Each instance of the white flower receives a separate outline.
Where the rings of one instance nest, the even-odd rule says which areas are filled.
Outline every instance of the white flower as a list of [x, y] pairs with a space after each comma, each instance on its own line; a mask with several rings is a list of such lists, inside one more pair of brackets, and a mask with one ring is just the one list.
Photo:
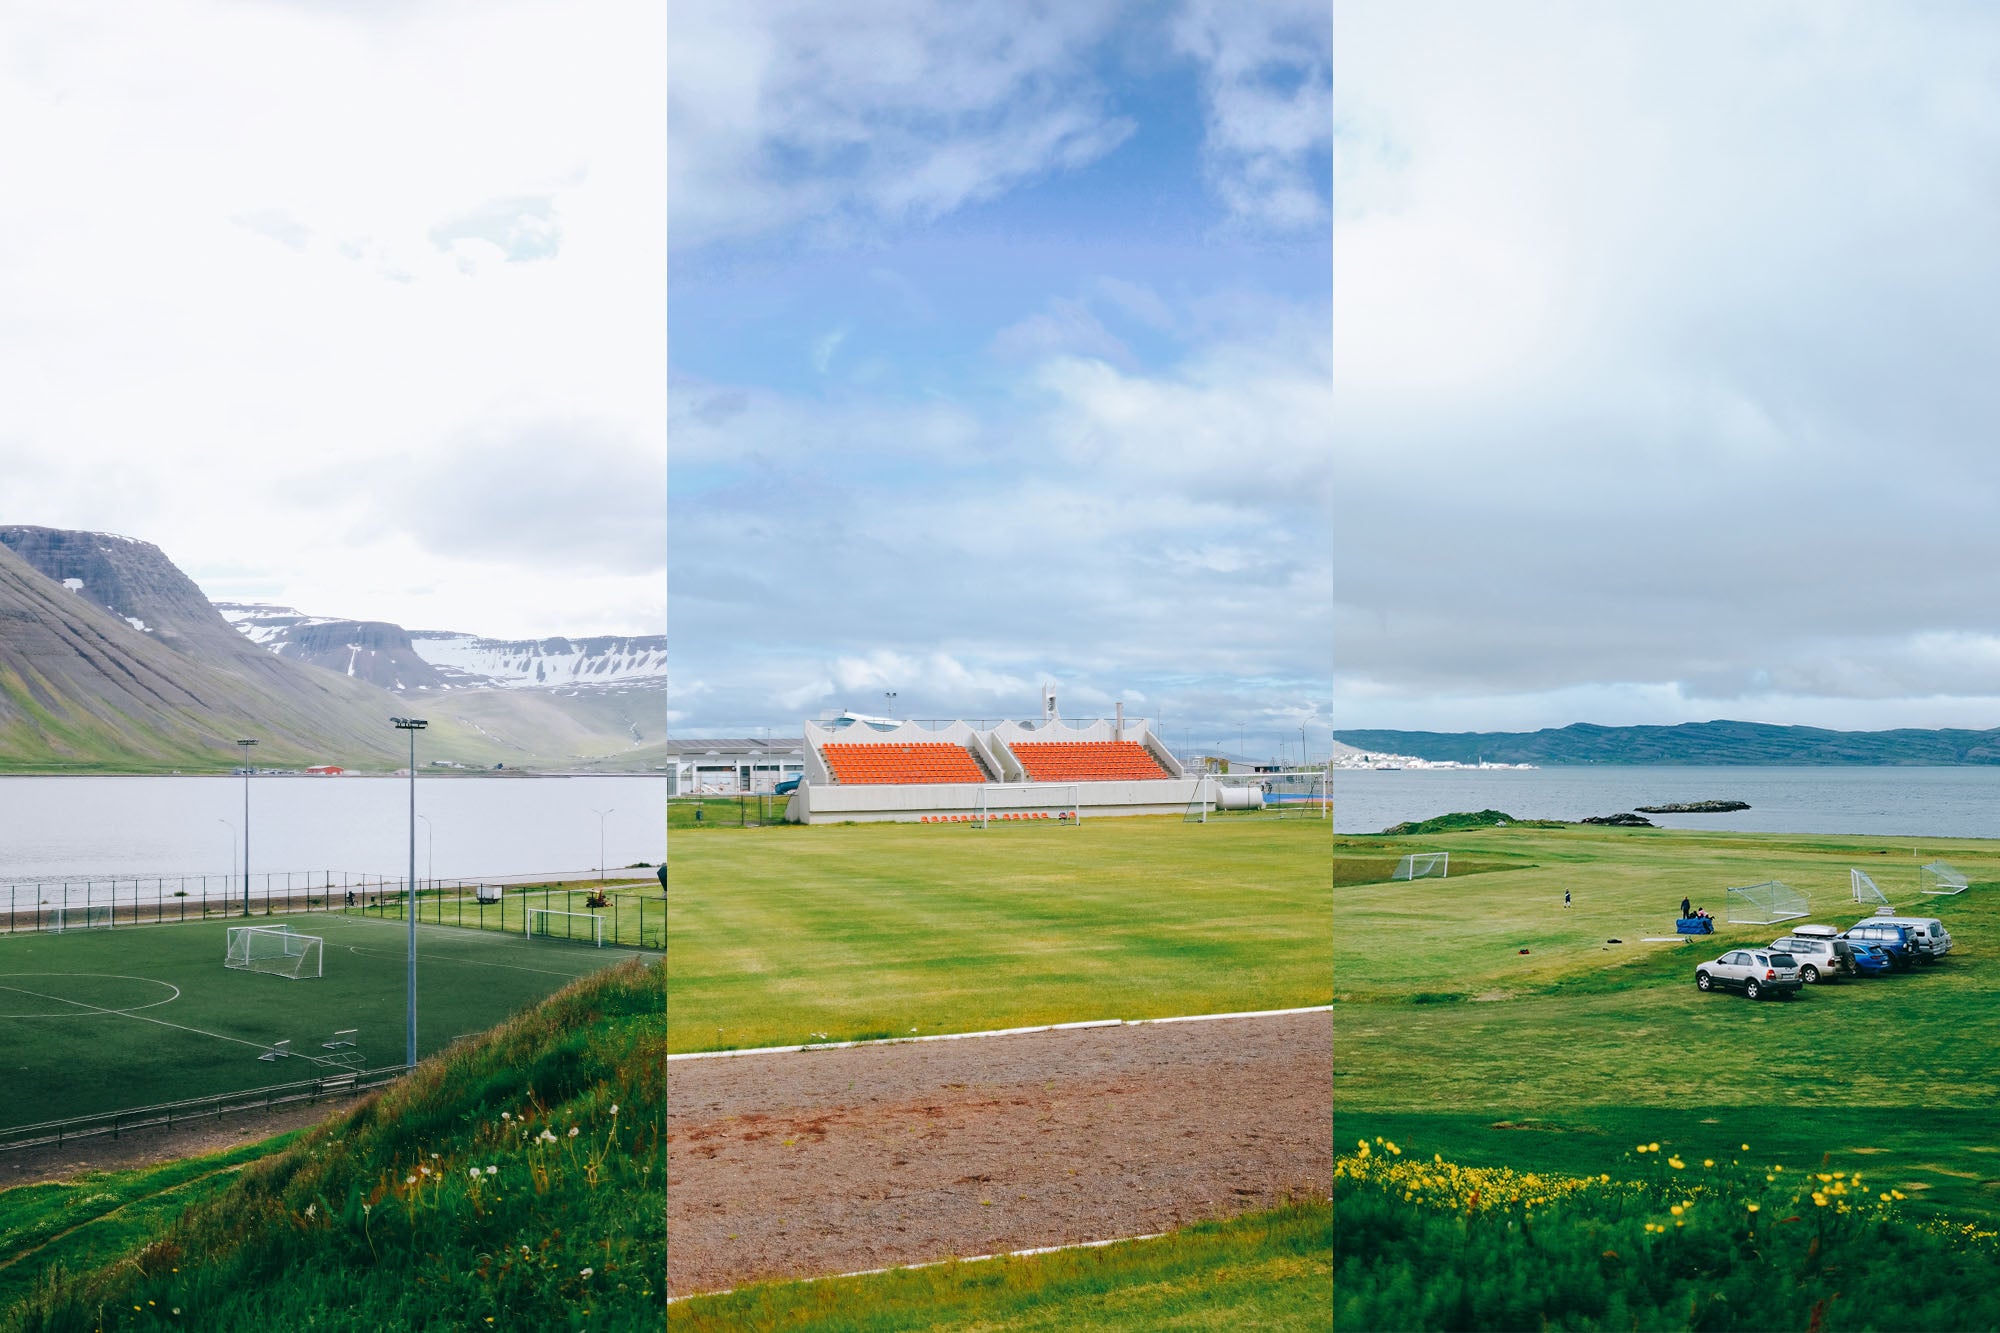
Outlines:
[[412, 1174], [406, 1176], [406, 1183], [415, 1183], [418, 1177]]
[[615, 1103], [610, 1108], [610, 1113], [615, 1117], [619, 1112], [619, 1105]]
[[511, 1120], [511, 1113], [503, 1111], [501, 1118], [503, 1121], [507, 1121]]
[[476, 1180], [480, 1177], [481, 1173], [478, 1167], [475, 1166], [469, 1169], [469, 1175]]
[[594, 1269], [590, 1267], [586, 1267], [581, 1270], [581, 1277], [588, 1278], [593, 1275]]
[[579, 1128], [573, 1125], [568, 1132], [568, 1137], [575, 1138], [579, 1133]]
[[489, 1165], [485, 1169], [485, 1173], [489, 1176], [497, 1174], [497, 1166]]
[[309, 1218], [316, 1216], [316, 1202], [309, 1203], [304, 1215]]

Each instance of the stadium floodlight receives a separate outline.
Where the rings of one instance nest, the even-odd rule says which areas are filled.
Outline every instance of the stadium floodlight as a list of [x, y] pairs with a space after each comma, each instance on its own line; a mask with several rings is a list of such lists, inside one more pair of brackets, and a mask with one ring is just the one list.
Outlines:
[[1401, 858], [1392, 874], [1392, 880], [1412, 880], [1431, 877], [1448, 878], [1448, 852], [1412, 853]]
[[1890, 906], [1887, 897], [1868, 874], [1857, 869], [1850, 869], [1850, 883], [1854, 901], [1882, 906]]
[[295, 932], [288, 924], [273, 927], [257, 926], [229, 927], [227, 933], [225, 965], [230, 969], [251, 971], [291, 979], [318, 979], [322, 976], [323, 938]]
[[1805, 896], [1781, 881], [1769, 880], [1752, 885], [1727, 887], [1727, 920], [1732, 923], [1769, 924], [1810, 915], [1810, 902]]
[[526, 912], [525, 933], [528, 939], [556, 939], [589, 944], [595, 947], [603, 947], [603, 920], [600, 914], [548, 908], [527, 908]]
[[1926, 894], [1955, 894], [1963, 892], [1969, 885], [1968, 877], [1945, 862], [1936, 861], [1920, 867], [1920, 881], [1921, 891]]
[[406, 1026], [406, 1067], [414, 1068], [417, 1061], [416, 1008], [416, 882], [415, 829], [416, 825], [414, 744], [416, 732], [427, 728], [427, 719], [392, 717], [391, 721], [396, 728], [406, 731], [409, 737], [409, 854], [406, 902], [407, 943]]
[[250, 759], [250, 750], [259, 743], [254, 739], [238, 739], [236, 742], [240, 748], [244, 759], [242, 769], [244, 781], [243, 842], [243, 889], [244, 897], [243, 914], [246, 918], [251, 915], [250, 898], [250, 828], [249, 815], [250, 779], [253, 769]]

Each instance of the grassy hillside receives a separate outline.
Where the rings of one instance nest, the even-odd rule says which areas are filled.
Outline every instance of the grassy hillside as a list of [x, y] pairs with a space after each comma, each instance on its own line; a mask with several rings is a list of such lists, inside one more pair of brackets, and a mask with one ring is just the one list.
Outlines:
[[191, 1209], [120, 1261], [79, 1273], [59, 1267], [32, 1296], [0, 1313], [0, 1327], [39, 1331], [179, 1327], [213, 1330], [658, 1327], [664, 1318], [665, 974], [634, 961], [578, 982], [492, 1032], [426, 1061], [412, 1077], [299, 1137], [285, 1149], [244, 1169], [227, 1191]]

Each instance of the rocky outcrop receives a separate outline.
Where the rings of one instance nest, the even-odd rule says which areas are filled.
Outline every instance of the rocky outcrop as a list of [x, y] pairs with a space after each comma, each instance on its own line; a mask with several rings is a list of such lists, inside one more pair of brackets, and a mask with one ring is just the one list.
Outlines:
[[1620, 812], [1611, 815], [1586, 817], [1579, 821], [1583, 824], [1618, 827], [1656, 827], [1642, 815], [1629, 812]]
[[1705, 800], [1703, 801], [1636, 807], [1639, 812], [1646, 814], [1726, 813], [1751, 809], [1750, 803], [1734, 800]]
[[389, 622], [333, 620], [308, 622], [293, 626], [275, 646], [279, 655], [395, 691], [436, 688], [444, 683], [438, 671], [415, 651], [409, 631]]

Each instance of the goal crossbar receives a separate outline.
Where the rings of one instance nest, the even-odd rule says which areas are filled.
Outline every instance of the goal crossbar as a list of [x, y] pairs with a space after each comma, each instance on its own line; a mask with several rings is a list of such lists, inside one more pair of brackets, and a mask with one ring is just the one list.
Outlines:
[[1431, 877], [1448, 878], [1449, 852], [1410, 853], [1401, 858], [1391, 876], [1392, 880], [1411, 880]]
[[603, 917], [598, 913], [568, 911], [563, 909], [529, 907], [526, 913], [523, 933], [530, 939], [555, 939], [587, 944], [603, 947]]

